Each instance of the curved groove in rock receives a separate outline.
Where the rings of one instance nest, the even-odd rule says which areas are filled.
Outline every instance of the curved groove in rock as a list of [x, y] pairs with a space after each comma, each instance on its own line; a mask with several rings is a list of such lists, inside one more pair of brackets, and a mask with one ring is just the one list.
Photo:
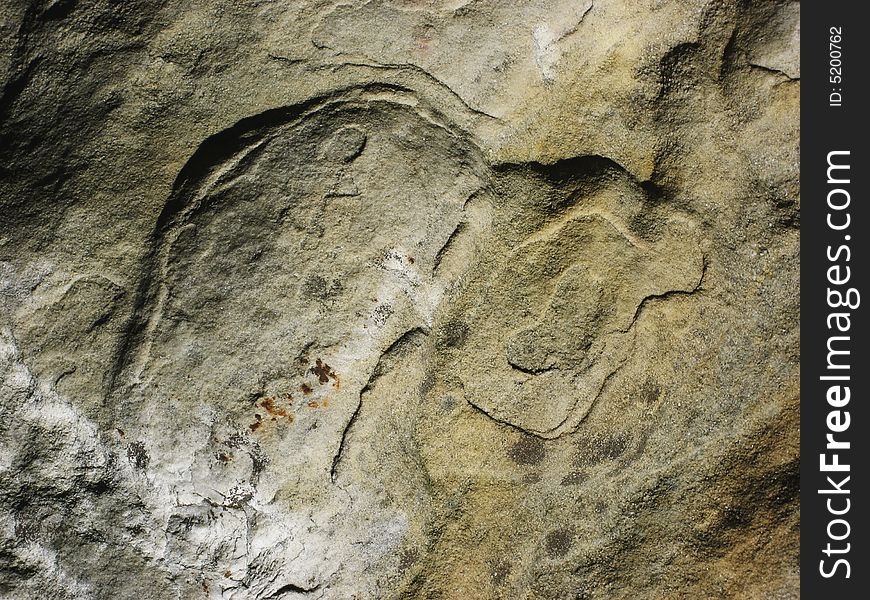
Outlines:
[[330, 469], [330, 480], [335, 484], [338, 474], [338, 468], [346, 446], [348, 436], [362, 408], [362, 401], [364, 394], [372, 389], [376, 382], [388, 369], [387, 364], [396, 354], [401, 353], [406, 345], [411, 344], [416, 340], [429, 335], [429, 331], [421, 327], [416, 327], [403, 333], [381, 353], [367, 382], [360, 391], [357, 404], [350, 418], [342, 430], [338, 447], [333, 457]]

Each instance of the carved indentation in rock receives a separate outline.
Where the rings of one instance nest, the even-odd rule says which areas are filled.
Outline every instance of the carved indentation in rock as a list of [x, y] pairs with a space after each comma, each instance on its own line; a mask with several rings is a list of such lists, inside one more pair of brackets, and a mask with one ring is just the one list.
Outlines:
[[[606, 186], [594, 194], [580, 199], [559, 218], [530, 234], [503, 259], [481, 290], [469, 290], [476, 308], [472, 331], [463, 350], [461, 374], [468, 401], [494, 418], [543, 437], [555, 437], [576, 427], [591, 407], [608, 378], [627, 358], [634, 340], [633, 324], [645, 300], [675, 292], [691, 292], [699, 285], [704, 263], [691, 224], [678, 215], [662, 216], [649, 240], [625, 225], [637, 218], [611, 187]], [[650, 206], [635, 209], [654, 211]], [[614, 206], [624, 214], [617, 217]]]
[[[487, 172], [473, 147], [431, 111], [418, 106], [414, 96], [394, 88], [357, 89], [305, 106], [266, 112], [206, 143], [183, 171], [159, 224], [149, 282], [139, 299], [142, 324], [125, 357], [124, 373], [138, 383], [134, 395], [146, 399], [152, 428], [172, 413], [164, 406], [188, 406], [185, 412], [227, 415], [285, 463], [293, 464], [301, 479], [320, 480], [328, 470], [336, 444], [380, 355], [407, 330], [428, 326], [443, 291], [434, 275], [436, 254], [460, 221], [466, 199], [486, 184]], [[262, 407], [263, 399], [291, 397], [300, 396], [295, 402], [280, 401], [281, 420]]]

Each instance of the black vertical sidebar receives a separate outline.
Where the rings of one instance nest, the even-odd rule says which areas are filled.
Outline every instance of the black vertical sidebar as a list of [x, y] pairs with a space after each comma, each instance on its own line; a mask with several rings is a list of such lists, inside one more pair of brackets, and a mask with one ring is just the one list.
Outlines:
[[870, 532], [867, 527], [870, 498], [867, 463], [870, 441], [870, 412], [867, 408], [870, 372], [867, 356], [870, 291], [866, 285], [870, 263], [867, 248], [870, 220], [868, 188], [870, 158], [866, 124], [870, 101], [865, 80], [870, 62], [868, 43], [870, 22], [863, 17], [867, 5], [858, 1], [803, 2], [801, 44], [801, 589], [804, 598], [830, 598], [840, 600], [866, 598], [870, 587]]

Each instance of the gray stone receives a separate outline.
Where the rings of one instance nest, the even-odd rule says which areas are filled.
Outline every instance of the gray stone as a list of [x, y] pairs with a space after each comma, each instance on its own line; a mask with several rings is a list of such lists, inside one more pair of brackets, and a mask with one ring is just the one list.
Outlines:
[[452, 0], [340, 2], [57, 2], [0, 5], [0, 538], [0, 597], [62, 599], [525, 598], [529, 599], [798, 598], [799, 217], [799, 9], [797, 3]]

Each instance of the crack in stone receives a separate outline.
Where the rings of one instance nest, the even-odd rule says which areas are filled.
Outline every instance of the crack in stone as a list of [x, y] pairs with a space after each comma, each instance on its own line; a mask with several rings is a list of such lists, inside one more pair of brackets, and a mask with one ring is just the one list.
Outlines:
[[766, 72], [784, 77], [790, 81], [800, 81], [800, 76], [794, 77], [785, 72], [785, 71], [757, 63], [749, 62], [749, 66], [752, 68], [758, 69]]

